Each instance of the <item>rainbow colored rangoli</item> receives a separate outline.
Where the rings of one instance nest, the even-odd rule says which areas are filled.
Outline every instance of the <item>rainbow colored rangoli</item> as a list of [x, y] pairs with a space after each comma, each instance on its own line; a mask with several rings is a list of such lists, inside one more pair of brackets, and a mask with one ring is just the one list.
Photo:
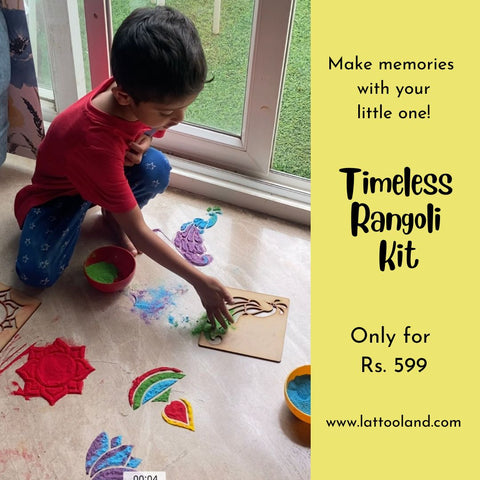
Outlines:
[[[172, 386], [186, 375], [178, 368], [164, 367], [159, 367], [149, 371], [138, 377], [133, 381], [129, 393], [129, 402], [131, 407], [135, 410], [148, 402], [168, 402], [170, 395]], [[191, 405], [187, 400], [183, 398], [179, 400], [173, 400], [165, 406], [162, 412], [162, 417], [167, 423], [194, 431], [193, 411]]]
[[129, 392], [129, 402], [131, 407], [135, 410], [149, 401], [158, 402], [164, 402], [168, 401], [171, 387], [179, 380], [185, 376], [181, 370], [175, 368], [165, 367], [161, 367], [151, 370], [138, 377], [132, 382], [132, 386]]

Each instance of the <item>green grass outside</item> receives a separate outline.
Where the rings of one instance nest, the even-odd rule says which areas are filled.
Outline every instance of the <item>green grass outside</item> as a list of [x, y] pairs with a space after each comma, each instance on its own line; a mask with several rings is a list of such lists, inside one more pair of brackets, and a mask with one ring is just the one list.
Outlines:
[[273, 161], [273, 169], [306, 178], [310, 178], [311, 172], [311, 142], [310, 77], [310, 0], [297, 0], [295, 15], [282, 100]]

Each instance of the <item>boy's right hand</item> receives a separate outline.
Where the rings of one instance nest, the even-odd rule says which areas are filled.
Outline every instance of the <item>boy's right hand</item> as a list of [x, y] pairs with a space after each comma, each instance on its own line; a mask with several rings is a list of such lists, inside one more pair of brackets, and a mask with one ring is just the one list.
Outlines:
[[124, 165], [128, 167], [141, 163], [144, 153], [150, 148], [152, 141], [152, 136], [142, 134], [136, 141], [129, 144], [130, 149], [126, 152]]

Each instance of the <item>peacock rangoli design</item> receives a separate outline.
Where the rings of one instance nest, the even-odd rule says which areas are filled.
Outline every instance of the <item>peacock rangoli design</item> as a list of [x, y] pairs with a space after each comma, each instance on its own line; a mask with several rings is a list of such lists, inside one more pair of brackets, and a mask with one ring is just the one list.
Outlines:
[[182, 225], [174, 238], [174, 244], [177, 250], [181, 253], [184, 258], [194, 265], [199, 266], [205, 266], [212, 262], [213, 257], [206, 253], [206, 248], [203, 242], [202, 235], [206, 229], [210, 228], [216, 224], [218, 215], [222, 214], [220, 207], [210, 207], [207, 209], [208, 219], [203, 219], [198, 217], [193, 220]]

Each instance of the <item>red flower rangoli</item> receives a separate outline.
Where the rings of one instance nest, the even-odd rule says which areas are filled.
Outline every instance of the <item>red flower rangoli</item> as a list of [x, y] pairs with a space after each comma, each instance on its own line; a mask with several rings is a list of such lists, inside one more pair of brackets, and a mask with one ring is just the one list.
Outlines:
[[68, 394], [81, 394], [83, 387], [83, 381], [94, 369], [84, 357], [85, 346], [71, 346], [57, 337], [53, 344], [42, 347], [31, 346], [27, 362], [16, 371], [26, 384], [12, 394], [24, 396], [27, 400], [33, 397], [42, 397], [48, 401], [50, 405], [54, 405], [59, 399]]

